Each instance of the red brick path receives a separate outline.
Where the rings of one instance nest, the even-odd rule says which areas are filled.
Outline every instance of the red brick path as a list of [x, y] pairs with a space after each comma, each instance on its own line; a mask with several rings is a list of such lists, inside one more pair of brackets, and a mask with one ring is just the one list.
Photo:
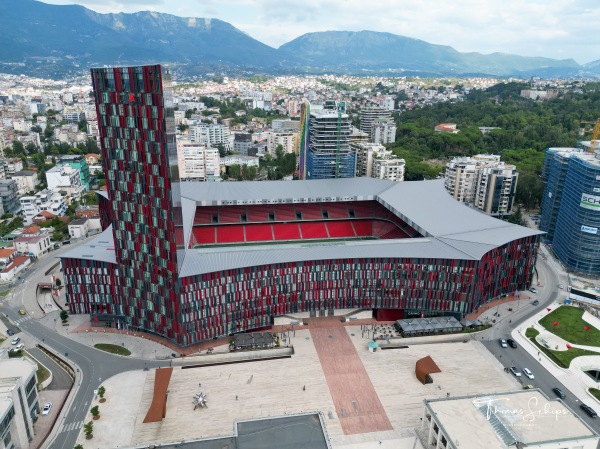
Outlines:
[[332, 327], [328, 328], [311, 328], [310, 332], [318, 354], [342, 429], [346, 435], [391, 430], [393, 429], [368, 375], [344, 327]]

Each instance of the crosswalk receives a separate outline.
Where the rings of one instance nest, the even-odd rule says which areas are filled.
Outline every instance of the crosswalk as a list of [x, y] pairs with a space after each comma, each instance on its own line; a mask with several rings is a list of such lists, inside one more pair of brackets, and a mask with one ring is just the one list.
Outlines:
[[60, 429], [59, 433], [65, 432], [69, 432], [81, 428], [83, 424], [83, 421], [77, 421], [79, 422], [74, 422], [67, 424], [63, 424]]
[[25, 316], [15, 321], [15, 325], [17, 325], [18, 326], [19, 324], [24, 322], [30, 319], [30, 317], [29, 316]]

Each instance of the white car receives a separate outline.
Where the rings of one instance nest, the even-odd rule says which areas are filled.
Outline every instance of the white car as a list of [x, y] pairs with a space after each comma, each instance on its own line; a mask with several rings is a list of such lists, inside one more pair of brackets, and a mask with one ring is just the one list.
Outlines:
[[24, 349], [24, 345], [25, 344], [21, 343], [16, 346], [15, 346], [14, 350], [16, 351], [20, 351], [20, 350]]
[[564, 287], [562, 283], [560, 284], [559, 285], [559, 289], [563, 289]]
[[521, 377], [521, 372], [519, 372], [517, 368], [513, 366], [513, 367], [510, 368], [510, 372], [517, 377]]
[[11, 342], [12, 345], [16, 345], [21, 341], [20, 337], [15, 337]]
[[52, 404], [53, 403], [49, 402], [45, 404], [42, 411], [42, 415], [48, 415], [50, 412], [52, 408]]
[[527, 368], [523, 368], [523, 372], [527, 378], [528, 377], [530, 379], [534, 379], [534, 376], [532, 372]]
[[500, 346], [503, 348], [507, 348], [507, 343], [506, 339], [500, 338], [499, 341]]

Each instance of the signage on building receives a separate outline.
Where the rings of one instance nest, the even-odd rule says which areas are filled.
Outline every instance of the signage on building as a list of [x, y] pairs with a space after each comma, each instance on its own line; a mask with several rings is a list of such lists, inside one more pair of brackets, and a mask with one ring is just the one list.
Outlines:
[[581, 231], [584, 232], [592, 234], [597, 234], [598, 230], [598, 228], [585, 226], [586, 225], [582, 225], [581, 227]]
[[600, 196], [591, 195], [583, 193], [580, 202], [580, 206], [587, 209], [595, 210], [599, 210], [600, 208]]
[[596, 180], [600, 180], [600, 175], [596, 175]]
[[600, 188], [593, 188], [593, 191], [596, 193], [600, 193]]

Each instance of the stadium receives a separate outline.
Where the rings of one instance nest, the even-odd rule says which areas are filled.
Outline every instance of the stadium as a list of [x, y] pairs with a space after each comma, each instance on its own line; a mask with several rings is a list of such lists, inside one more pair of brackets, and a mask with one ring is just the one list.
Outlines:
[[497, 220], [457, 202], [444, 191], [443, 181], [395, 182], [365, 178], [294, 181], [238, 182], [180, 182], [175, 143], [175, 126], [168, 71], [157, 65], [91, 69], [107, 191], [98, 196], [103, 233], [63, 253], [61, 259], [70, 313], [91, 314], [95, 324], [135, 329], [159, 335], [185, 346], [209, 339], [272, 326], [276, 317], [285, 315], [332, 316], [359, 309], [372, 311], [378, 320], [392, 320], [416, 316], [452, 315], [459, 318], [494, 298], [530, 287], [541, 232]]
[[[71, 312], [105, 315], [139, 329], [158, 333], [185, 345], [216, 337], [271, 326], [276, 316], [305, 312], [318, 316], [342, 314], [342, 309], [373, 309], [375, 317], [381, 320], [450, 314], [460, 318], [491, 299], [528, 288], [535, 263], [539, 232], [489, 217], [456, 201], [447, 194], [441, 181], [427, 181], [398, 183], [367, 178], [280, 182], [182, 183], [174, 184], [181, 197], [182, 223], [175, 227], [175, 234], [184, 240], [186, 249], [178, 255], [179, 292], [174, 320], [162, 330], [154, 312], [142, 304], [128, 308], [116, 290], [99, 298], [80, 291], [71, 298]], [[116, 277], [118, 272], [112, 228], [108, 227], [101, 235], [69, 252], [63, 259], [67, 277], [80, 259], [91, 265], [103, 264]]]

